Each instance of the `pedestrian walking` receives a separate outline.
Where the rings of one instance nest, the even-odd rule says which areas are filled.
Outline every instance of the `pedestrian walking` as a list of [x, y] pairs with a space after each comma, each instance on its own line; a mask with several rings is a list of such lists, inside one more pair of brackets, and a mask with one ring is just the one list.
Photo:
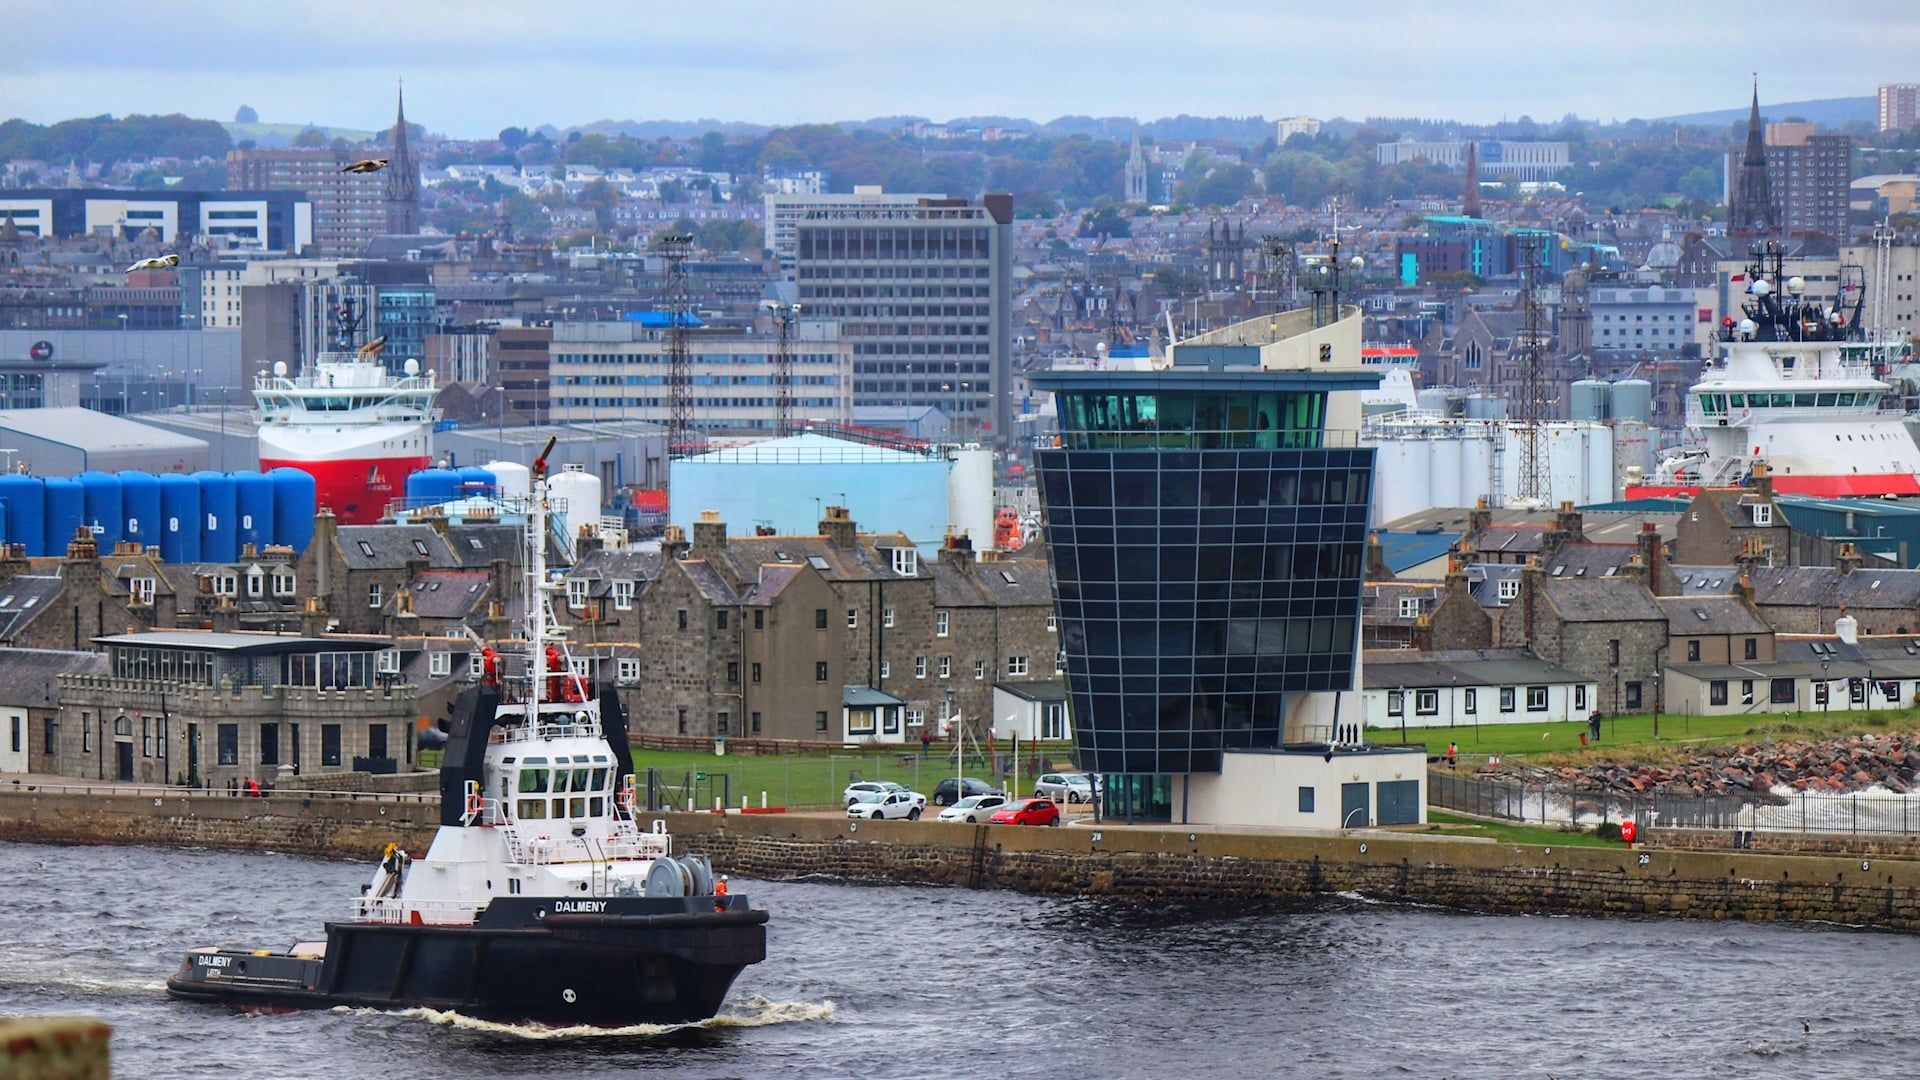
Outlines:
[[928, 759], [930, 748], [933, 737], [931, 731], [924, 727], [920, 733], [921, 753], [922, 760]]
[[1450, 742], [1445, 755], [1448, 768], [1453, 770], [1456, 766], [1458, 752], [1457, 743]]

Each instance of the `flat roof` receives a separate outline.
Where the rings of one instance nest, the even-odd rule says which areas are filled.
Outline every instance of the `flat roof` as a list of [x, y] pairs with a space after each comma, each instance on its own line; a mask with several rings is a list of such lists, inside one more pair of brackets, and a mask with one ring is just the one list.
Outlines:
[[1251, 367], [1212, 369], [1195, 367], [1143, 370], [1093, 369], [1043, 369], [1026, 372], [1027, 381], [1036, 389], [1057, 392], [1262, 391], [1277, 390], [1328, 391], [1374, 389], [1384, 376], [1378, 371], [1281, 371]]
[[260, 633], [180, 630], [165, 630], [139, 633], [103, 636], [92, 639], [96, 644], [172, 648], [227, 652], [279, 653], [333, 651], [379, 651], [393, 646], [386, 639], [317, 637]]
[[161, 450], [176, 451], [209, 449], [205, 440], [81, 407], [49, 407], [30, 409], [0, 410], [0, 429], [95, 453], [122, 451]]

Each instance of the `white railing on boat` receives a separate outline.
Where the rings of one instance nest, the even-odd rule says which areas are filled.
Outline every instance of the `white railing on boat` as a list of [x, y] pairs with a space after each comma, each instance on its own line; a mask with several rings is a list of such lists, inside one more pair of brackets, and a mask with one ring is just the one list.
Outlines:
[[489, 734], [489, 743], [502, 743], [535, 739], [546, 739], [574, 737], [601, 738], [602, 734], [599, 723], [591, 721], [585, 723], [570, 721], [563, 723], [531, 725], [520, 722], [494, 727]]
[[355, 921], [404, 924], [412, 922], [417, 912], [421, 923], [449, 925], [466, 925], [476, 921], [485, 904], [476, 907], [472, 902], [437, 900], [407, 900], [403, 898], [377, 897], [359, 897], [354, 900], [354, 917]]
[[501, 824], [496, 826], [508, 850], [510, 860], [515, 864], [532, 866], [584, 862], [634, 861], [670, 857], [672, 840], [664, 831], [646, 832], [618, 832], [611, 836], [527, 835], [520, 826]]

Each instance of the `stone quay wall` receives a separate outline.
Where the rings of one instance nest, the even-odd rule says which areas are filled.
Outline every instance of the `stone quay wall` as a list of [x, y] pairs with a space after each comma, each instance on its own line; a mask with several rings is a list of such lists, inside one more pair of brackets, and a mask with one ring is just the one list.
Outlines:
[[[1338, 892], [1481, 912], [1830, 922], [1920, 933], [1920, 862], [1891, 858], [1772, 854], [1764, 851], [1541, 847], [1441, 840], [1419, 835], [1318, 836], [1180, 831], [1178, 827], [1035, 828], [964, 826], [925, 821], [852, 821], [784, 815], [663, 814], [681, 852], [707, 852], [725, 872], [774, 880], [816, 877], [875, 883], [915, 883], [1152, 901], [1299, 901]], [[289, 793], [253, 798], [8, 786], [0, 788], [0, 840], [84, 844], [142, 844], [276, 852], [371, 862], [388, 841], [423, 853], [437, 826], [438, 804], [376, 797], [307, 797]]]

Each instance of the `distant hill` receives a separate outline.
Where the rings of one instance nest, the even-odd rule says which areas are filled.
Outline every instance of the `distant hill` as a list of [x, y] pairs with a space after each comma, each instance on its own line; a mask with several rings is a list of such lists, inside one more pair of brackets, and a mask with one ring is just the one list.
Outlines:
[[289, 147], [296, 137], [311, 126], [325, 133], [329, 142], [336, 137], [345, 139], [352, 144], [370, 140], [383, 133], [321, 125], [258, 122], [251, 123], [222, 122], [224, 128], [236, 143], [243, 139], [251, 139], [261, 148], [271, 149]]
[[[1802, 117], [1808, 121], [1830, 127], [1841, 127], [1854, 122], [1877, 123], [1877, 98], [1870, 96], [1777, 103], [1761, 103], [1762, 116], [1769, 121], [1778, 121], [1789, 115]], [[1736, 108], [1655, 118], [1656, 121], [1695, 125], [1721, 126], [1745, 120], [1749, 112], [1749, 105]]]

